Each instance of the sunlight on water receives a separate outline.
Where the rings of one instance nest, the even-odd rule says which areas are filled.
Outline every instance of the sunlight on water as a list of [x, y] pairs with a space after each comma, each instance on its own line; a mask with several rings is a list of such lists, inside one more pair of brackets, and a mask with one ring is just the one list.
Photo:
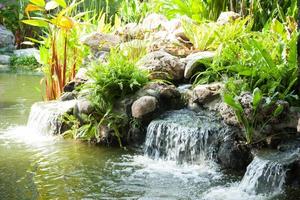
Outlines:
[[24, 126], [18, 126], [16, 127], [9, 127], [4, 133], [0, 134], [0, 139], [4, 141], [13, 141], [16, 143], [22, 143], [31, 146], [35, 146], [37, 147], [42, 146], [46, 144], [49, 145], [49, 143], [54, 144], [58, 139], [57, 137], [48, 135], [43, 135], [31, 128]]

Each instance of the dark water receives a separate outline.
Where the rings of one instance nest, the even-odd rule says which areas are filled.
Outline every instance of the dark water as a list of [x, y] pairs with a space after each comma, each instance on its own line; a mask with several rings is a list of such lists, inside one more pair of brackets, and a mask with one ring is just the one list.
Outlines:
[[[212, 200], [271, 199], [265, 196], [252, 195], [240, 190], [237, 186], [241, 177], [225, 175], [219, 170], [217, 164], [206, 162], [199, 165], [178, 165], [173, 161], [154, 160], [139, 154], [121, 149], [108, 148], [90, 145], [74, 141], [69, 141], [58, 138], [35, 133], [25, 126], [32, 102], [42, 100], [38, 90], [41, 77], [33, 76], [0, 74], [0, 199], [8, 200], [13, 199], [21, 200], [26, 199], [110, 199], [174, 200], [205, 199]], [[288, 196], [277, 196], [278, 199], [300, 199], [296, 191], [290, 191]]]

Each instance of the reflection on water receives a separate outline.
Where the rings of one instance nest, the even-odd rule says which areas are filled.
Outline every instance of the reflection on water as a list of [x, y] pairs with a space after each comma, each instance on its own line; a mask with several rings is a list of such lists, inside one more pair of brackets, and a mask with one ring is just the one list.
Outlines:
[[27, 119], [32, 103], [36, 101], [40, 101], [42, 99], [39, 90], [40, 87], [39, 84], [41, 77], [39, 76], [20, 75], [12, 74], [6, 74], [0, 73], [0, 129], [8, 126], [14, 124], [26, 124]]

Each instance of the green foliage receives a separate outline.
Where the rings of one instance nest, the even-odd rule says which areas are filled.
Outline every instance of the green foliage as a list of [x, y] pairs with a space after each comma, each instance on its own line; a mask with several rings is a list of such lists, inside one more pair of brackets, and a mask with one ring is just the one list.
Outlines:
[[[269, 27], [261, 32], [247, 32], [238, 36], [234, 39], [228, 41], [219, 46], [217, 55], [214, 59], [212, 63], [205, 63], [206, 69], [198, 74], [196, 78], [195, 84], [201, 84], [216, 81], [222, 81], [226, 83], [226, 88], [224, 96], [224, 101], [235, 110], [236, 115], [240, 123], [244, 126], [246, 134], [245, 136], [248, 143], [252, 143], [253, 132], [256, 128], [266, 125], [270, 119], [257, 119], [257, 110], [267, 109], [279, 100], [286, 100], [292, 103], [294, 99], [293, 89], [298, 79], [297, 50], [297, 42], [298, 34], [296, 30], [295, 22], [291, 21], [285, 25], [274, 19]], [[253, 100], [252, 104], [253, 110], [252, 116], [246, 116], [240, 103], [235, 98], [245, 91], [252, 92]], [[283, 107], [279, 105], [276, 109], [271, 112], [270, 118], [278, 117], [283, 110]], [[264, 96], [267, 99], [265, 108], [259, 107]]]
[[150, 10], [149, 3], [147, 2], [142, 2], [139, 0], [123, 0], [120, 5], [118, 13], [122, 20], [122, 21], [126, 23], [131, 22], [138, 22], [142, 20]]
[[91, 95], [92, 101], [101, 112], [101, 113], [105, 114], [108, 109], [112, 109], [112, 106], [117, 100], [135, 92], [141, 87], [146, 84], [148, 80], [146, 72], [137, 69], [134, 63], [126, 58], [125, 56], [119, 53], [119, 51], [113, 50], [111, 53], [107, 64], [103, 63], [94, 63], [92, 69], [89, 73], [90, 76], [95, 82], [90, 85], [92, 89], [92, 93]]
[[183, 26], [185, 34], [190, 40], [196, 49], [201, 51], [208, 50], [216, 50], [220, 45], [228, 42], [250, 31], [252, 27], [252, 22], [249, 17], [244, 19], [238, 19], [227, 24], [222, 25], [215, 23], [205, 23], [197, 24], [190, 20], [183, 20]]
[[179, 15], [185, 15], [194, 20], [198, 22], [201, 22], [207, 20], [216, 20], [221, 12], [222, 11], [227, 9], [228, 0], [193, 0], [154, 0], [153, 3], [154, 3], [155, 11], [159, 13], [161, 13], [170, 18], [173, 18]]
[[91, 69], [88, 73], [93, 80], [90, 84], [86, 84], [84, 88], [90, 90], [90, 99], [96, 110], [92, 115], [88, 116], [84, 126], [80, 126], [80, 131], [73, 132], [74, 137], [88, 140], [98, 138], [101, 127], [105, 126], [113, 130], [116, 138], [118, 139], [121, 146], [121, 139], [124, 128], [129, 123], [130, 119], [119, 111], [115, 109], [117, 101], [122, 99], [129, 95], [133, 94], [148, 82], [148, 74], [144, 71], [138, 70], [133, 61], [127, 58], [123, 53], [118, 50], [112, 50], [107, 63], [94, 63]]
[[[82, 1], [78, 1], [74, 0], [71, 4], [67, 6], [65, 0], [55, 0], [46, 2], [45, 0], [30, 0], [30, 3], [26, 6], [25, 11], [28, 16], [28, 20], [22, 20], [23, 23], [33, 26], [41, 28], [46, 36], [41, 37], [42, 41], [38, 41], [34, 39], [31, 40], [40, 44], [40, 51], [41, 61], [43, 65], [43, 71], [45, 76], [43, 80], [46, 86], [46, 100], [52, 100], [57, 99], [61, 94], [66, 83], [73, 79], [77, 70], [81, 63], [86, 52], [86, 50], [79, 41], [79, 37], [82, 32], [80, 24], [76, 20], [80, 20], [80, 17], [76, 16], [72, 16], [73, 12]], [[35, 17], [29, 15], [33, 13]]]
[[15, 71], [32, 71], [37, 70], [40, 66], [40, 65], [37, 61], [34, 56], [23, 56], [21, 57], [13, 56], [10, 58], [10, 62], [11, 68]]

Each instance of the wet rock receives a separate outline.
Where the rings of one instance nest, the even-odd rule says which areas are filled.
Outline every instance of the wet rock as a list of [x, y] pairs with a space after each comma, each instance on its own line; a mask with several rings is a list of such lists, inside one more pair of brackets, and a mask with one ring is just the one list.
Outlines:
[[85, 98], [81, 99], [78, 99], [77, 101], [77, 105], [76, 103], [77, 110], [79, 114], [84, 114], [88, 115], [92, 113], [94, 109], [94, 108], [91, 102], [87, 99], [83, 99]]
[[237, 171], [244, 171], [252, 160], [252, 156], [250, 148], [244, 145], [238, 144], [233, 140], [225, 140], [220, 146], [217, 157], [218, 162], [223, 168], [230, 169]]
[[9, 65], [10, 63], [10, 56], [6, 55], [0, 55], [0, 65]]
[[204, 104], [208, 102], [210, 102], [220, 95], [222, 88], [224, 87], [222, 83], [211, 83], [213, 84], [200, 85], [196, 86], [193, 90], [193, 102], [198, 102], [196, 103]]
[[140, 119], [149, 114], [153, 112], [157, 109], [158, 104], [158, 100], [154, 97], [150, 96], [145, 96], [136, 100], [133, 104], [131, 108], [132, 114], [133, 117], [136, 118]]
[[0, 48], [8, 48], [8, 50], [12, 50], [14, 49], [15, 39], [14, 34], [9, 30], [4, 27], [5, 26], [0, 25]]
[[200, 52], [192, 54], [186, 57], [184, 60], [187, 63], [185, 68], [184, 77], [187, 79], [191, 77], [195, 71], [196, 68], [200, 65], [201, 61], [206, 60], [212, 60], [214, 58], [215, 54], [214, 52], [208, 51], [203, 51], [205, 52]]
[[177, 80], [181, 80], [183, 78], [184, 70], [184, 65], [177, 57], [173, 56], [170, 54], [163, 51], [155, 51], [157, 52], [152, 52], [143, 57], [140, 61], [138, 61], [137, 65], [140, 69], [149, 71], [151, 73], [150, 78], [153, 79]]
[[115, 35], [110, 34], [106, 34], [97, 32], [94, 32], [81, 38], [81, 42], [86, 45], [90, 47], [92, 50], [96, 52], [100, 50], [105, 51], [110, 51], [111, 48], [114, 47], [120, 43], [121, 41], [120, 37]]
[[230, 12], [222, 12], [217, 20], [217, 24], [218, 23], [223, 25], [224, 24], [226, 24], [241, 17], [240, 14], [236, 13], [232, 11], [228, 11]]
[[63, 93], [63, 95], [58, 99], [61, 101], [67, 101], [72, 100], [76, 98], [76, 95], [72, 92], [67, 92]]

